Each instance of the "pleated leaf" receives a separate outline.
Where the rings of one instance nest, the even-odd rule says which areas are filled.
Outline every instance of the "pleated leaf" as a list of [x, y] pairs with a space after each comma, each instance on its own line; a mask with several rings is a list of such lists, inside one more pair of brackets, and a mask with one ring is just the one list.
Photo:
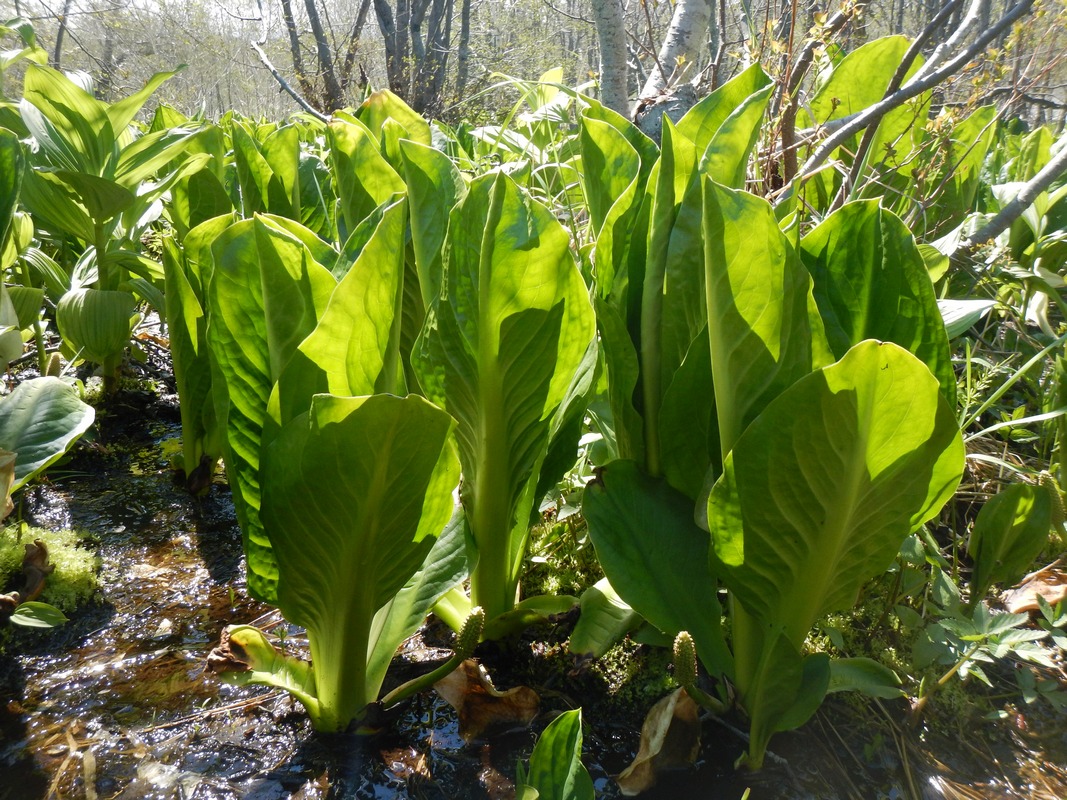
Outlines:
[[277, 603], [287, 619], [308, 629], [322, 727], [340, 731], [377, 694], [380, 687], [366, 681], [374, 615], [406, 585], [422, 564], [453, 511], [452, 493], [459, 479], [459, 466], [448, 438], [454, 424], [447, 414], [418, 396], [399, 398], [391, 395], [351, 398], [317, 395], [309, 412], [288, 423], [263, 453], [263, 519], [279, 565]]
[[813, 624], [825, 614], [852, 607], [863, 584], [888, 567], [907, 534], [935, 515], [951, 496], [962, 475], [964, 451], [958, 425], [932, 374], [920, 361], [895, 344], [866, 341], [851, 349], [841, 361], [808, 375], [777, 397], [738, 439], [710, 496], [708, 511], [716, 559], [722, 565], [722, 579], [747, 611], [772, 629], [782, 631], [799, 649]]
[[212, 247], [214, 265], [207, 295], [208, 318], [207, 338], [212, 360], [217, 416], [226, 436], [225, 463], [244, 540], [250, 593], [262, 600], [274, 600], [278, 570], [260, 519], [260, 453], [271, 390], [298, 345], [313, 330], [336, 284], [328, 270], [314, 260], [306, 246], [272, 219], [259, 217], [234, 224], [217, 237]]

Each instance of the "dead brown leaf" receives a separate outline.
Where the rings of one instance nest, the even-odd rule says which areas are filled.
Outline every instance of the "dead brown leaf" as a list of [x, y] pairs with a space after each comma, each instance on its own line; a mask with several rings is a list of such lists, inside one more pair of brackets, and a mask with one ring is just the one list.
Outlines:
[[692, 765], [699, 753], [700, 737], [699, 707], [689, 696], [682, 687], [655, 704], [649, 712], [643, 724], [638, 754], [630, 766], [615, 778], [624, 796], [635, 796], [654, 786], [659, 774], [664, 771]]
[[467, 742], [477, 738], [489, 728], [504, 725], [529, 725], [538, 713], [539, 697], [531, 688], [523, 686], [517, 687], [501, 692], [494, 687], [488, 674], [482, 666], [472, 659], [468, 659], [447, 676], [435, 684], [435, 688], [441, 697], [456, 709], [459, 717], [459, 733]]
[[1062, 568], [1052, 567], [1040, 571], [1029, 576], [1018, 586], [1004, 593], [1002, 600], [1009, 613], [1020, 613], [1038, 610], [1038, 597], [1044, 598], [1051, 606], [1067, 598], [1067, 572]]

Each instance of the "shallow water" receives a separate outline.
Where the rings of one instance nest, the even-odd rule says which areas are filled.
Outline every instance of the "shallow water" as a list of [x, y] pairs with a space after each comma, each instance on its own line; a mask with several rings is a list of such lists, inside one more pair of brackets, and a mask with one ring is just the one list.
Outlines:
[[[204, 671], [205, 659], [224, 625], [249, 621], [286, 636], [287, 646], [302, 653], [302, 636], [270, 609], [246, 598], [240, 556], [240, 537], [228, 491], [220, 479], [204, 499], [193, 499], [173, 483], [164, 452], [175, 447], [179, 433], [177, 406], [144, 393], [114, 399], [100, 415], [100, 436], [24, 498], [24, 517], [33, 525], [82, 528], [92, 534], [101, 558], [101, 600], [52, 633], [19, 633], [0, 662], [0, 800], [54, 797], [119, 798], [251, 798], [511, 798], [516, 761], [528, 759], [536, 735], [557, 712], [580, 705], [586, 707], [586, 762], [600, 798], [619, 796], [610, 775], [623, 770], [635, 752], [643, 708], [603, 711], [610, 704], [599, 688], [580, 679], [562, 682], [543, 669], [532, 637], [504, 652], [491, 647], [481, 654], [502, 689], [523, 679], [542, 695], [542, 712], [531, 730], [505, 731], [469, 745], [460, 738], [455, 713], [432, 692], [416, 698], [391, 718], [376, 737], [314, 735], [300, 706], [270, 688], [231, 688]], [[738, 774], [730, 766], [744, 747], [736, 733], [707, 721], [698, 769], [666, 775], [646, 798], [739, 798], [748, 787], [752, 799], [914, 797], [903, 777], [897, 748], [874, 742], [873, 733], [851, 722], [834, 728], [833, 704], [800, 732], [776, 737], [771, 747], [789, 766], [772, 763], [759, 775]], [[393, 670], [407, 678], [447, 655], [445, 638], [431, 629], [406, 645]], [[952, 797], [949, 778], [935, 780], [929, 761], [912, 764], [923, 797]], [[972, 796], [1016, 797], [1017, 785]], [[1053, 752], [1067, 753], [1067, 743], [1052, 735]], [[538, 634], [566, 638], [565, 630]]]

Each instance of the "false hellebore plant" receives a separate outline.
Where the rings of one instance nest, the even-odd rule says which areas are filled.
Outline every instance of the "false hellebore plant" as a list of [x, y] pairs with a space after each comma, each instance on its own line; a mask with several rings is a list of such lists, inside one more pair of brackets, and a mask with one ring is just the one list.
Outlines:
[[[798, 727], [814, 712], [827, 692], [875, 682], [874, 692], [898, 692], [893, 674], [871, 662], [832, 661], [824, 654], [804, 654], [805, 638], [820, 617], [853, 606], [864, 583], [889, 565], [907, 535], [935, 516], [954, 491], [963, 471], [963, 439], [943, 391], [951, 385], [947, 339], [921, 257], [904, 224], [872, 202], [847, 205], [793, 246], [765, 201], [736, 189], [766, 101], [765, 76], [754, 67], [699, 104], [675, 127], [666, 122], [660, 156], [624, 121], [596, 108], [586, 113], [582, 139], [586, 164], [627, 164], [631, 184], [597, 215], [598, 324], [605, 353], [619, 459], [606, 465], [586, 490], [583, 506], [597, 554], [615, 593], [654, 626], [670, 636], [688, 629], [707, 672], [732, 686], [752, 728], [747, 763], [758, 769], [772, 733]], [[730, 637], [728, 646], [720, 627], [719, 585], [729, 592]], [[680, 411], [688, 422], [688, 440], [676, 439]]]

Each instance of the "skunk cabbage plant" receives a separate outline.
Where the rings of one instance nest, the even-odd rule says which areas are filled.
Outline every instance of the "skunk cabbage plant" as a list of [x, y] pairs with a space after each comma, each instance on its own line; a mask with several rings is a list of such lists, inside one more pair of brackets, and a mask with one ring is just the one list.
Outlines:
[[595, 323], [585, 285], [572, 257], [566, 231], [547, 208], [529, 198], [502, 172], [475, 179], [462, 201], [453, 209], [446, 240], [443, 278], [411, 358], [425, 396], [442, 406], [457, 420], [457, 438], [464, 479], [460, 495], [478, 555], [471, 577], [471, 603], [484, 609], [488, 623], [515, 607], [519, 576], [526, 547], [531, 511], [536, 501], [540, 475], [552, 442], [575, 407], [584, 408], [579, 385], [590, 377], [595, 360], [589, 357]]
[[[963, 467], [963, 441], [944, 391], [952, 389], [946, 336], [914, 243], [899, 221], [870, 202], [846, 206], [793, 247], [766, 201], [722, 185], [705, 156], [698, 177], [704, 274], [677, 285], [700, 286], [705, 303], [690, 306], [690, 331], [702, 327], [703, 342], [691, 344], [669, 384], [679, 408], [687, 409], [697, 443], [717, 443], [720, 452], [670, 464], [678, 451], [662, 444], [668, 398], [660, 406], [660, 436], [648, 436], [652, 405], [645, 364], [669, 363], [662, 346], [670, 329], [661, 326], [659, 348], [646, 340], [656, 330], [640, 326], [638, 373], [645, 388], [643, 452], [643, 463], [610, 462], [586, 491], [583, 507], [604, 571], [621, 598], [668, 635], [688, 628], [707, 671], [734, 683], [737, 701], [752, 723], [748, 765], [759, 768], [772, 733], [801, 725], [823, 701], [834, 667], [825, 655], [802, 653], [807, 632], [827, 613], [852, 607], [863, 584], [888, 566], [907, 535], [935, 516], [957, 486]], [[672, 304], [670, 283], [650, 299], [647, 289], [656, 256], [647, 256], [642, 313]], [[720, 583], [728, 589], [730, 624], [729, 650], [718, 625], [722, 611], [716, 595]], [[654, 190], [652, 220], [671, 188], [661, 182]], [[632, 381], [633, 371], [611, 371], [609, 377]], [[835, 688], [847, 682], [847, 669], [835, 671]], [[667, 125], [664, 134], [665, 155], [676, 133]], [[683, 268], [668, 255], [665, 276]]]

